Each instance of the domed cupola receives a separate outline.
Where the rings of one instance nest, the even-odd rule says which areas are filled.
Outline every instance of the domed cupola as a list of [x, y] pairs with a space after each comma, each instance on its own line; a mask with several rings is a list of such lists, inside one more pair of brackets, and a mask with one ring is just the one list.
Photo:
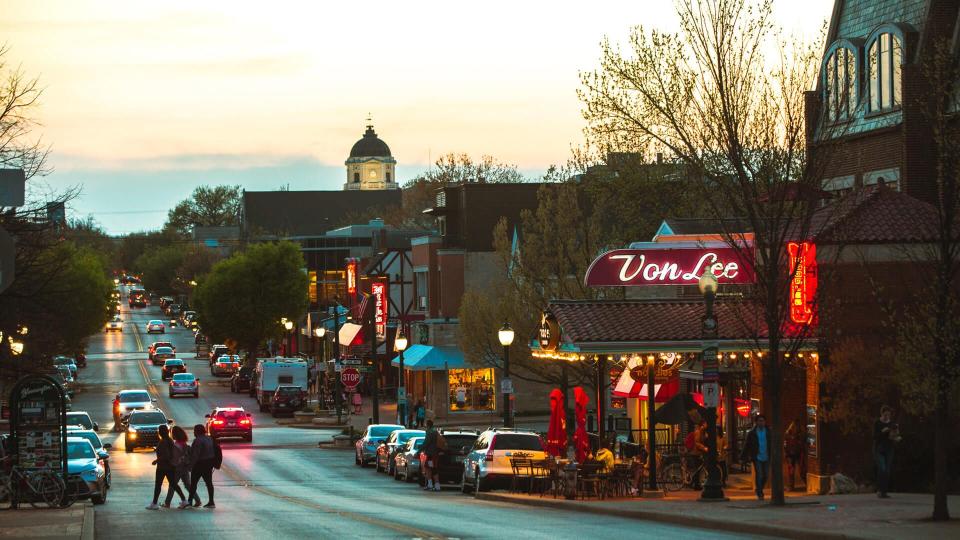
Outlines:
[[378, 137], [369, 118], [368, 123], [362, 138], [353, 145], [348, 158], [345, 163], [347, 170], [347, 179], [344, 190], [364, 190], [397, 189], [398, 185], [395, 176], [395, 169], [396, 161], [392, 156], [389, 146]]

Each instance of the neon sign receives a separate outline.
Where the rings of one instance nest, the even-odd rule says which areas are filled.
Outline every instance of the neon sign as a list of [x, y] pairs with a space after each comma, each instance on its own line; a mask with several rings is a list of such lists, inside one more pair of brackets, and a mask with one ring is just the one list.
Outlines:
[[791, 278], [789, 287], [790, 301], [790, 308], [789, 312], [791, 322], [798, 324], [809, 325], [814, 321], [815, 315], [814, 303], [817, 286], [817, 266], [815, 244], [808, 242], [789, 242], [787, 246], [790, 262]]
[[689, 247], [657, 247], [637, 249], [621, 249], [608, 252], [595, 259], [586, 272], [585, 285], [589, 287], [662, 285], [696, 285], [701, 275], [708, 270], [715, 275], [720, 283], [733, 284], [749, 284], [755, 281], [752, 262], [746, 249], [727, 247], [704, 248], [696, 244]]
[[382, 340], [386, 338], [387, 313], [386, 304], [386, 284], [383, 282], [374, 282], [371, 286], [371, 291], [374, 297], [375, 305], [374, 303], [375, 329], [377, 338]]
[[347, 290], [348, 294], [352, 295], [356, 295], [356, 276], [357, 264], [354, 260], [350, 260], [347, 264], [346, 268]]

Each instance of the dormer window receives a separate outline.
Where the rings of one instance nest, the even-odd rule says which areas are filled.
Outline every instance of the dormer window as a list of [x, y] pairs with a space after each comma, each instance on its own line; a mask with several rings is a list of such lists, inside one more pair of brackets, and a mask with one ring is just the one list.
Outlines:
[[827, 58], [824, 73], [824, 96], [827, 118], [832, 122], [847, 120], [853, 113], [857, 103], [857, 89], [856, 56], [855, 50], [844, 46], [839, 46]]
[[867, 50], [867, 58], [869, 102], [869, 108], [871, 112], [884, 111], [899, 107], [901, 103], [901, 68], [903, 60], [902, 38], [898, 35], [890, 32], [884, 32], [877, 35], [869, 44]]

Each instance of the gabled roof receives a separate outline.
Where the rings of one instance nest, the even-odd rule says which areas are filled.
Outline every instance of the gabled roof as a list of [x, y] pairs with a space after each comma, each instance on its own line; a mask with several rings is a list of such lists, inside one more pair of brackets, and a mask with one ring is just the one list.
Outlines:
[[402, 192], [398, 189], [388, 190], [323, 191], [276, 191], [262, 192], [244, 191], [243, 196], [243, 229], [246, 234], [257, 235], [261, 234], [283, 236], [317, 236], [344, 224], [351, 214], [363, 212], [372, 208], [382, 208], [402, 205]]
[[820, 209], [813, 215], [810, 226], [810, 236], [822, 243], [845, 243], [849, 244], [922, 242], [933, 240], [936, 230], [937, 216], [935, 206], [884, 186], [870, 186], [855, 191]]

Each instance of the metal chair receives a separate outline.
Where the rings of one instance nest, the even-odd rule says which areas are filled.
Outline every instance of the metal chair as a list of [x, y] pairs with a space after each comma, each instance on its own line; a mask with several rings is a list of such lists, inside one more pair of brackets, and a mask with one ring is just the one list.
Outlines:
[[525, 458], [511, 458], [510, 462], [512, 470], [511, 486], [510, 491], [513, 493], [518, 493], [521, 482], [526, 482], [528, 492], [530, 491], [532, 482], [532, 460]]
[[577, 479], [577, 495], [585, 500], [588, 490], [598, 498], [602, 498], [603, 479], [600, 474], [602, 463], [589, 461], [583, 463], [579, 469]]

